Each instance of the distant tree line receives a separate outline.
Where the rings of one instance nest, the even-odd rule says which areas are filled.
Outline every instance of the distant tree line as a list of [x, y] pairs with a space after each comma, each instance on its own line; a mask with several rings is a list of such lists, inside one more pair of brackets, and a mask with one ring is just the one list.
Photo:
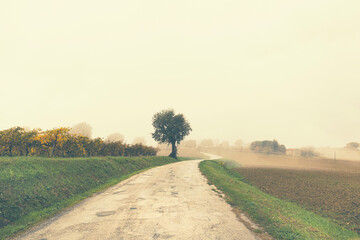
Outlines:
[[21, 127], [15, 127], [0, 131], [0, 156], [37, 156], [60, 157], [79, 157], [102, 156], [155, 156], [158, 149], [140, 144], [135, 144], [131, 145], [123, 143], [123, 141], [104, 141], [100, 138], [92, 139], [86, 136], [72, 133], [71, 128], [61, 127], [50, 130], [43, 131], [40, 129], [35, 129], [28, 131]]
[[352, 150], [359, 150], [360, 144], [357, 142], [349, 142], [351, 143], [347, 143], [345, 147], [346, 148]]
[[315, 150], [313, 147], [303, 147], [305, 148], [301, 148], [300, 151], [300, 156], [305, 157], [312, 158], [310, 157], [315, 157], [319, 155]]
[[285, 154], [286, 152], [286, 147], [283, 145], [281, 145], [275, 140], [272, 141], [266, 140], [262, 141], [255, 141], [251, 143], [250, 148], [253, 152], [263, 153], [268, 154]]

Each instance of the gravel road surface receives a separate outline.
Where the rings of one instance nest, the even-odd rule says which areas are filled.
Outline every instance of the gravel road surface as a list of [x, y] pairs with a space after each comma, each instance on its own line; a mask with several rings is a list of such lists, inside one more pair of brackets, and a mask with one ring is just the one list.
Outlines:
[[198, 168], [199, 159], [194, 161], [185, 161], [154, 168], [134, 176], [116, 185], [101, 193], [87, 199], [78, 204], [74, 207], [35, 227], [16, 239], [59, 240], [85, 239], [87, 240], [114, 239], [197, 239], [256, 239], [255, 235], [248, 230], [236, 217], [231, 208], [207, 183], [206, 179], [202, 176]]

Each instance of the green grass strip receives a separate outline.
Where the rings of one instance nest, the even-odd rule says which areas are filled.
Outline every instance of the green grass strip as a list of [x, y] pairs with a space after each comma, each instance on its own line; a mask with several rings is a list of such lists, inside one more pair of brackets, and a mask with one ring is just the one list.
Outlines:
[[210, 184], [214, 185], [226, 195], [228, 201], [233, 207], [238, 208], [242, 211], [247, 213], [253, 221], [262, 227], [272, 236], [277, 239], [284, 239], [288, 240], [295, 239], [359, 239], [359, 235], [334, 223], [329, 220], [314, 213], [306, 210], [296, 204], [274, 197], [263, 192], [256, 187], [250, 185], [242, 181], [243, 177], [238, 173], [229, 169], [221, 162], [208, 160], [201, 162], [199, 166], [201, 171], [207, 178]]
[[50, 217], [64, 209], [72, 206], [95, 193], [106, 189], [133, 175], [151, 168], [175, 162], [194, 159], [195, 158], [180, 158], [177, 160], [167, 157], [104, 157], [82, 158], [53, 158], [31, 157], [0, 157], [0, 239], [5, 239], [29, 228], [35, 224]]
[[13, 224], [6, 226], [0, 229], [0, 239], [5, 239], [3, 238], [9, 237], [20, 231], [27, 229], [32, 226], [41, 221], [51, 217], [55, 214], [62, 210], [73, 206], [86, 198], [91, 196], [95, 193], [100, 192], [132, 176], [149, 169], [147, 168], [142, 170], [134, 172], [134, 173], [123, 176], [119, 178], [109, 180], [108, 182], [90, 190], [86, 192], [79, 194], [73, 196], [60, 202], [56, 203], [50, 207], [47, 207], [43, 209], [31, 212], [27, 215], [14, 222]]

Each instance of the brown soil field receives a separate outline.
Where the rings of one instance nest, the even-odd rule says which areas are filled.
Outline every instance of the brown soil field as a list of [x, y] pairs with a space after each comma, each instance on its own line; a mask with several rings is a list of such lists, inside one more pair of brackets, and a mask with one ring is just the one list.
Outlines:
[[277, 197], [294, 202], [304, 207], [309, 210], [331, 219], [340, 224], [360, 233], [360, 161], [337, 160], [322, 158], [306, 158], [283, 155], [271, 155], [257, 154], [247, 151], [233, 151], [217, 151], [212, 153], [220, 155], [226, 159], [233, 160], [241, 164], [241, 168], [236, 169], [246, 179], [244, 180], [258, 187], [263, 191]]
[[244, 180], [257, 187], [268, 194], [287, 200], [294, 202], [308, 209], [325, 217], [332, 219], [339, 224], [360, 233], [360, 172], [354, 171], [354, 169], [347, 169], [347, 171], [344, 166], [340, 169], [331, 169], [335, 171], [323, 170], [310, 170], [275, 168], [244, 167], [236, 169], [245, 179]]

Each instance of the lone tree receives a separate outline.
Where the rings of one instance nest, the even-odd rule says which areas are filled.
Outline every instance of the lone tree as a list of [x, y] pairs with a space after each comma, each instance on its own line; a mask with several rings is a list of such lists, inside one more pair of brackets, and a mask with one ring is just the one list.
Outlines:
[[345, 148], [347, 148], [353, 150], [358, 150], [358, 149], [360, 145], [359, 143], [355, 142], [349, 142], [351, 143], [347, 143]]
[[155, 129], [155, 132], [151, 134], [155, 141], [162, 143], [172, 144], [172, 151], [169, 156], [176, 159], [177, 157], [177, 149], [176, 145], [181, 143], [185, 136], [189, 135], [190, 131], [192, 131], [190, 125], [182, 114], [175, 114], [174, 110], [164, 110], [154, 114], [152, 124]]

